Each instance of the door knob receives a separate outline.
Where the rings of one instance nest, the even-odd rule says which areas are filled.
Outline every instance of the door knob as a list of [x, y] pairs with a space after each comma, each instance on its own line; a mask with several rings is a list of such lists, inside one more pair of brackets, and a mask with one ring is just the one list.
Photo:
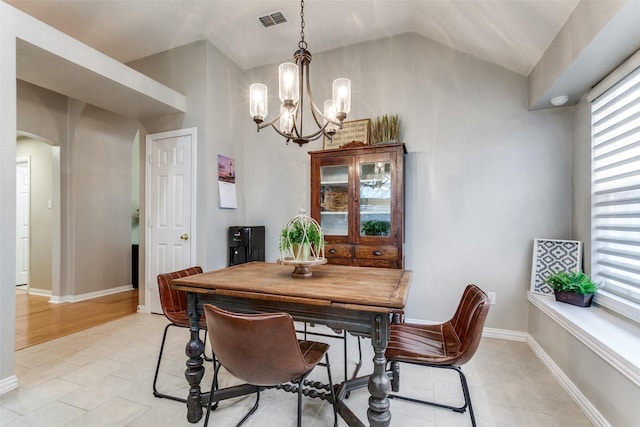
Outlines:
[[181, 235], [180, 237], [181, 239], [186, 241], [187, 240], [189, 239], [189, 235], [185, 233], [186, 234]]

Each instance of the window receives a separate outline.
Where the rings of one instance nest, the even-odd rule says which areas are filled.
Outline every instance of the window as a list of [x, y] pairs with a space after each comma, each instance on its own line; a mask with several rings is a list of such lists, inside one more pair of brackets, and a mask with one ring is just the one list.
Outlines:
[[598, 294], [595, 300], [600, 304], [640, 323], [640, 67], [636, 69], [610, 88], [592, 102], [592, 275], [595, 281], [603, 283], [604, 287]]

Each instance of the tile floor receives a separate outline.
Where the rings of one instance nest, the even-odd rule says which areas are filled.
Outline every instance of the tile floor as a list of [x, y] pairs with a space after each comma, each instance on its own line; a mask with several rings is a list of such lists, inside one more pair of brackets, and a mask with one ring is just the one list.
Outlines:
[[[152, 381], [165, 318], [159, 315], [138, 314], [16, 352], [16, 367], [20, 388], [0, 396], [0, 426], [83, 426], [173, 427], [203, 425], [203, 419], [197, 425], [187, 422], [185, 405], [171, 400], [155, 398], [152, 394]], [[463, 367], [469, 381], [478, 426], [576, 426], [592, 426], [585, 416], [525, 343], [485, 338], [473, 360]], [[402, 365], [401, 386], [403, 391], [428, 399], [434, 398], [460, 405], [462, 399], [458, 378], [455, 372]], [[471, 425], [468, 414], [458, 414], [447, 410], [395, 400], [391, 402], [392, 426], [454, 427]], [[158, 386], [160, 391], [186, 395], [184, 375], [184, 346], [188, 335], [184, 329], [170, 328]], [[258, 427], [295, 426], [296, 395], [270, 389], [262, 394], [260, 408], [244, 425]], [[253, 397], [244, 397], [225, 402], [212, 415], [210, 426], [234, 426], [253, 403]], [[320, 400], [304, 398], [303, 425], [316, 427], [333, 425], [332, 409]], [[368, 391], [364, 389], [352, 393], [347, 403], [361, 419], [366, 421]], [[333, 344], [330, 353], [333, 378], [343, 378], [342, 343], [337, 340], [328, 340]], [[365, 364], [362, 372], [370, 372], [372, 352], [369, 341], [365, 339], [363, 345]], [[355, 338], [350, 337], [350, 370], [355, 362], [356, 352]], [[211, 382], [211, 369], [207, 369], [202, 388], [208, 388]], [[326, 371], [320, 367], [312, 374], [319, 379], [326, 378]], [[222, 385], [234, 384], [234, 379], [227, 374], [222, 377]], [[339, 425], [346, 425], [341, 419]]]

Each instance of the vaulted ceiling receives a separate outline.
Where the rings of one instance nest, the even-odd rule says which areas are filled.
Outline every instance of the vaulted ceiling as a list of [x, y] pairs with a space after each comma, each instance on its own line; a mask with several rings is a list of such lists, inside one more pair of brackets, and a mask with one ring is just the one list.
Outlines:
[[[292, 56], [300, 37], [300, 3], [296, 0], [171, 0], [4, 0], [4, 1], [84, 43], [123, 63], [198, 40], [207, 39], [241, 67], [245, 69], [285, 60]], [[529, 74], [577, 5], [578, 0], [305, 0], [305, 37], [311, 52], [315, 53], [355, 43], [407, 32], [417, 33], [524, 75]], [[258, 17], [272, 11], [281, 11], [288, 22], [265, 29], [258, 21]]]

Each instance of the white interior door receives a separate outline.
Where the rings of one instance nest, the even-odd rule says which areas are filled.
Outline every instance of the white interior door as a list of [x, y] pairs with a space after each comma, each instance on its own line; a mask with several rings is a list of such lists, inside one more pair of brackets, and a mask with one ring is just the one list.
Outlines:
[[16, 285], [29, 284], [30, 244], [30, 177], [29, 158], [17, 159], [16, 166]]
[[162, 313], [156, 277], [159, 274], [178, 270], [192, 266], [195, 258], [195, 164], [196, 128], [147, 135], [147, 155], [148, 153], [146, 197], [147, 226], [146, 243], [147, 250], [146, 289], [146, 300], [147, 312]]

